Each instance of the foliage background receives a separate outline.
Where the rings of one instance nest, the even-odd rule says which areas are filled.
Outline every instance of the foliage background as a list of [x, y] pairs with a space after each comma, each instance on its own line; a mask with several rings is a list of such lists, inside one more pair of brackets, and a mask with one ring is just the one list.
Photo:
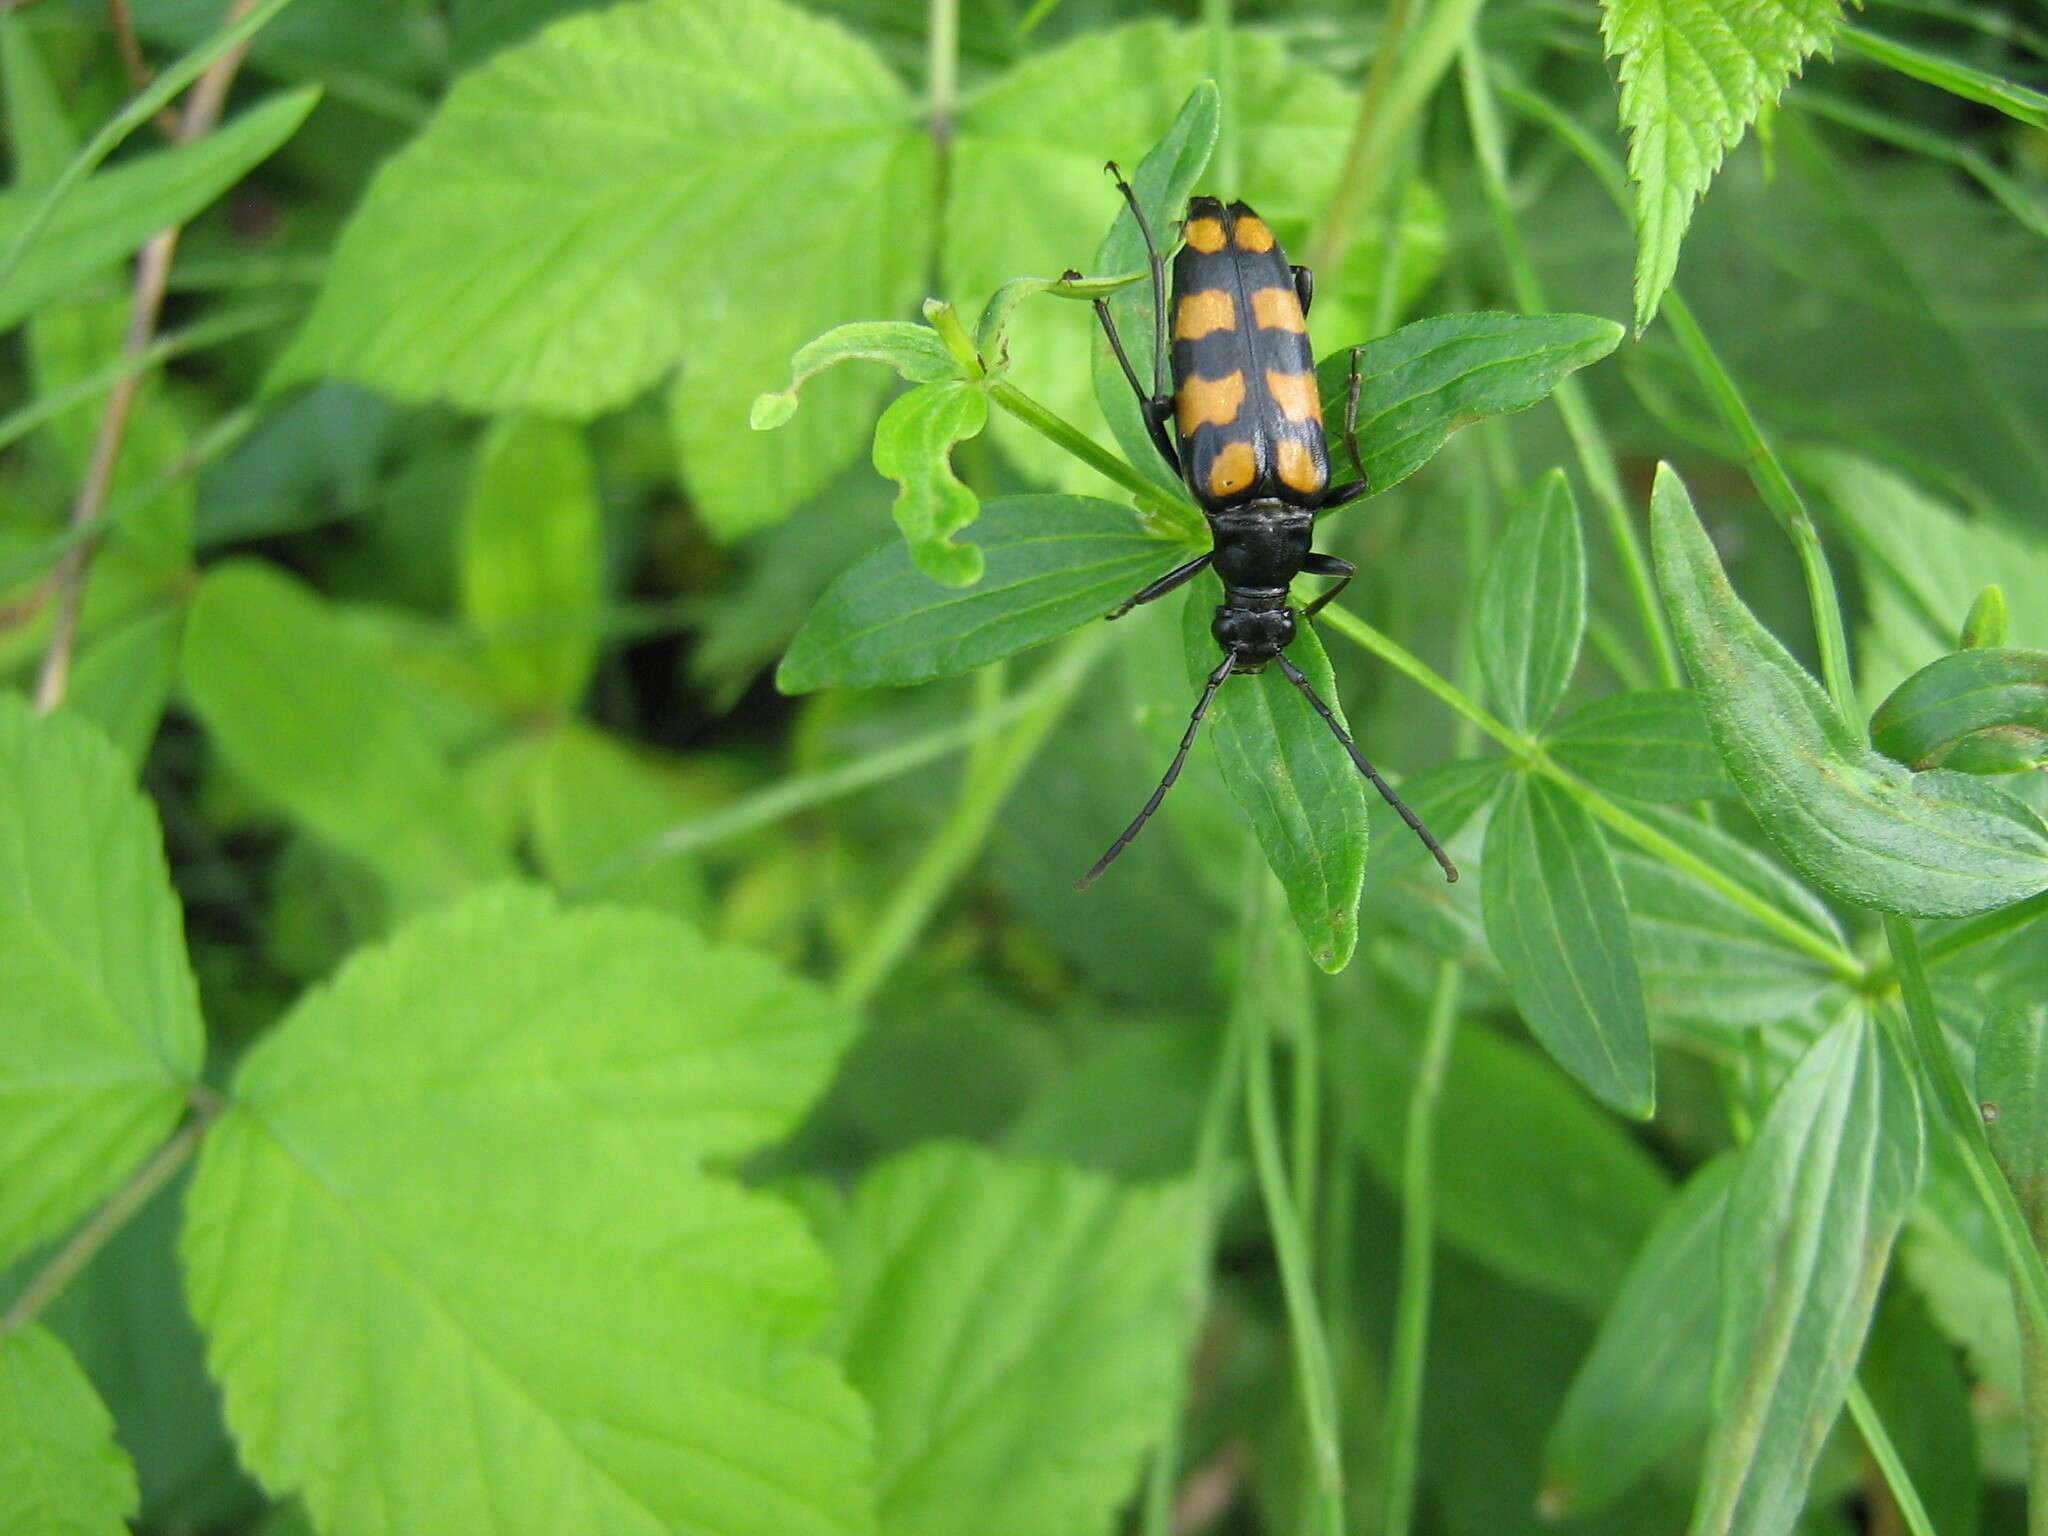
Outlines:
[[[1848, 706], [1820, 762], [1861, 761], [1861, 721], [2002, 582], [2010, 648], [2048, 645], [2048, 19], [2037, 6], [1409, 0], [1358, 6], [746, 0], [355, 0], [237, 6], [254, 39], [216, 129], [144, 113], [39, 232], [34, 212], [150, 73], [221, 56], [212, 0], [41, 0], [0, 13], [12, 193], [0, 199], [0, 667], [0, 938], [0, 1532], [543, 1531], [1659, 1530], [2019, 1532], [2048, 1393], [2027, 1420], [2014, 1209], [2041, 1227], [2042, 859], [1939, 855], [1964, 896], [1931, 906], [1858, 843], [1839, 869], [1773, 831], [1770, 788], [1729, 722], [1778, 738], [1803, 716], [1732, 684], [1712, 737], [1682, 683], [1743, 621], [1714, 595], [1714, 549], [1745, 603]], [[977, 504], [1026, 493], [1131, 498], [922, 343], [892, 342], [933, 408], [913, 419], [872, 362], [819, 373], [775, 432], [748, 423], [814, 334], [947, 298], [968, 324], [1007, 279], [1121, 270], [1105, 159], [1137, 165], [1206, 77], [1223, 105], [1203, 188], [1248, 196], [1319, 278], [1313, 328], [1327, 354], [1422, 317], [1483, 311], [1609, 316], [1632, 335], [1533, 409], [1489, 418], [1326, 534], [1362, 571], [1332, 619], [1329, 662], [1356, 735], [1453, 840], [1468, 879], [1447, 889], [1376, 808], [1352, 963], [1316, 971], [1216, 762], [1204, 747], [1147, 836], [1085, 897], [1070, 885], [1142, 800], [1187, 719], [1190, 657], [1172, 606], [917, 687], [777, 692], [773, 669], [833, 580], [904, 531], [925, 568], [960, 577]], [[1041, 294], [1008, 320], [1005, 382], [1105, 442], [1087, 306]], [[1910, 1023], [2002, 1110], [1996, 1144], [2018, 1207], [1907, 1018], [1924, 945], [1930, 988]], [[178, 224], [161, 315], [136, 334], [137, 249]], [[92, 471], [120, 379], [139, 383], [111, 478]], [[1639, 1070], [1603, 1083], [1574, 1046], [1636, 1040]], [[2038, 748], [2040, 688], [2028, 681], [1996, 723]], [[1751, 675], [1795, 692], [1789, 661], [1756, 644]], [[1157, 485], [1132, 538], [1176, 529]]]

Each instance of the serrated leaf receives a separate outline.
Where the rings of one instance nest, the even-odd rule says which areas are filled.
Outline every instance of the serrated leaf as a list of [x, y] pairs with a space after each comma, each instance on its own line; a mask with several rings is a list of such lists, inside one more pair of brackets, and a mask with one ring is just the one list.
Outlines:
[[1532, 1031], [1556, 1059], [1603, 1101], [1625, 1114], [1645, 1118], [1654, 1107], [1654, 1074], [1642, 988], [1630, 939], [1626, 901], [1600, 827], [1573, 798], [1547, 781], [1522, 774], [1510, 785], [1487, 828], [1481, 901], [1488, 942], [1508, 981], [1510, 992]]
[[1911, 1068], [1861, 1011], [1850, 1014], [1814, 1043], [1777, 1093], [1742, 1157], [1728, 1196], [1721, 1257], [1721, 1308], [1715, 1359], [1712, 1424], [1691, 1536], [1781, 1536], [1795, 1525], [1823, 1439], [1839, 1415], [1897, 1234], [1917, 1190], [1922, 1170], [1923, 1132]]
[[811, 408], [774, 437], [748, 431], [748, 403], [784, 380], [793, 350], [848, 318], [901, 316], [917, 298], [930, 263], [935, 190], [931, 141], [915, 124], [905, 91], [867, 44], [839, 25], [776, 0], [644, 0], [562, 20], [461, 77], [424, 129], [382, 167], [341, 238], [316, 309], [280, 366], [282, 379], [340, 374], [406, 399], [442, 399], [478, 412], [536, 411], [580, 420], [619, 406], [683, 364], [669, 404], [687, 481], [709, 526], [727, 536], [776, 520], [848, 463], [865, 437], [885, 380], [862, 369], [817, 379]]
[[[1333, 974], [1348, 964], [1357, 942], [1357, 915], [1370, 836], [1363, 778], [1327, 725], [1275, 665], [1255, 674], [1234, 675], [1219, 689], [1203, 727], [1230, 791], [1252, 826], [1264, 856], [1285, 891], [1293, 920], [1318, 967]], [[1222, 658], [1210, 626], [1223, 592], [1213, 569], [1192, 581], [1183, 611], [1183, 637], [1190, 685], [1199, 691]], [[1329, 661], [1312, 626], [1302, 622], [1287, 655], [1340, 721], [1346, 721]]]
[[[1479, 1027], [1462, 1027], [1454, 1039], [1443, 1083], [1436, 1151], [1436, 1214], [1444, 1239], [1517, 1283], [1596, 1315], [1610, 1305], [1645, 1237], [1670, 1199], [1669, 1181], [1651, 1156], [1538, 1050]], [[1340, 1079], [1355, 1108], [1345, 1119], [1383, 1184], [1398, 1190], [1402, 1176], [1406, 1120], [1416, 1066], [1417, 1042], [1380, 1019], [1356, 1013], [1346, 1024], [1346, 1059], [1358, 1063]]]
[[59, 1340], [41, 1327], [31, 1326], [18, 1332], [0, 1331], [0, 1536], [124, 1536], [140, 1502], [133, 1468], [113, 1437], [113, 1421], [84, 1373]]
[[[1531, 316], [1473, 312], [1418, 320], [1362, 346], [1357, 431], [1364, 469], [1374, 495], [1390, 489], [1427, 462], [1455, 431], [1487, 418], [1522, 410], [1543, 400], [1561, 379], [1613, 352], [1624, 329], [1608, 319], [1570, 314]], [[1317, 370], [1335, 475], [1346, 478], [1354, 471], [1340, 434], [1346, 415], [1352, 348], [1325, 356]]]
[[827, 686], [899, 686], [965, 671], [1038, 645], [1091, 621], [1195, 552], [1152, 536], [1132, 508], [1073, 496], [1019, 496], [990, 501], [964, 539], [983, 554], [983, 578], [970, 589], [940, 587], [916, 567], [905, 544], [891, 543], [850, 569], [819, 601], [783, 661], [776, 680], [783, 692], [800, 693]]
[[879, 1528], [887, 1536], [1108, 1536], [1115, 1512], [1135, 1486], [1143, 1452], [1160, 1435], [1172, 1406], [1191, 1323], [1184, 1278], [1199, 1208], [1184, 1185], [1122, 1188], [1102, 1176], [1057, 1164], [1016, 1161], [962, 1145], [935, 1145], [885, 1164], [862, 1179], [836, 1243], [844, 1296], [841, 1336], [848, 1373], [875, 1410]]
[[1732, 0], [1603, 0], [1602, 28], [1608, 54], [1621, 58], [1620, 118], [1630, 137], [1629, 174], [1636, 185], [1635, 216], [1638, 249], [1633, 286], [1637, 332], [1649, 325], [1675, 272], [1681, 242], [1698, 200], [1747, 127], [1779, 95], [1810, 54], [1829, 46], [1841, 23], [1841, 0], [1768, 0], [1740, 5]]
[[1602, 698], [1571, 713], [1545, 736], [1545, 749], [1556, 761], [1605, 792], [1633, 799], [1664, 802], [1733, 796], [1736, 792], [1716, 753], [1698, 694], [1689, 689], [1633, 691]]
[[976, 545], [957, 543], [952, 536], [972, 523], [980, 508], [979, 498], [955, 475], [950, 457], [957, 443], [977, 436], [987, 424], [987, 394], [978, 384], [958, 382], [921, 385], [895, 400], [884, 412], [874, 431], [873, 460], [878, 472], [897, 482], [900, 488], [891, 510], [919, 569], [932, 579], [954, 587], [979, 581], [984, 563]]
[[66, 712], [38, 719], [18, 695], [0, 693], [0, 1164], [11, 1171], [0, 1183], [0, 1265], [55, 1234], [116, 1187], [175, 1124], [200, 1071], [204, 1045], [196, 988], [185, 957], [180, 904], [172, 890], [153, 807], [132, 784], [129, 766], [98, 731]]
[[1545, 1511], [1554, 1515], [1575, 1515], [1601, 1508], [1707, 1426], [1719, 1306], [1719, 1261], [1727, 1191], [1737, 1167], [1734, 1155], [1723, 1155], [1697, 1170], [1669, 1204], [1633, 1261], [1586, 1357], [1573, 1379], [1546, 1442], [1544, 1457]]
[[905, 321], [864, 321], [839, 325], [801, 346], [790, 359], [791, 379], [786, 389], [758, 394], [750, 410], [749, 424], [756, 430], [770, 430], [787, 422], [797, 411], [799, 390], [813, 376], [846, 361], [865, 360], [884, 363], [909, 382], [923, 384], [961, 378], [961, 367], [931, 326]]
[[783, 1135], [821, 1087], [855, 1026], [848, 1013], [762, 956], [703, 944], [687, 927], [652, 911], [562, 908], [532, 889], [498, 888], [474, 895], [357, 954], [243, 1059], [230, 1108], [209, 1133], [189, 1199], [184, 1251], [190, 1298], [242, 1457], [274, 1493], [299, 1492], [322, 1531], [489, 1530], [503, 1536], [594, 1536], [698, 1530], [767, 1536], [870, 1531], [866, 1411], [810, 1337], [831, 1314], [830, 1275], [793, 1210], [697, 1166]]
[[1586, 621], [1586, 571], [1577, 504], [1562, 470], [1552, 470], [1505, 526], [1479, 586], [1475, 624], [1486, 640], [1477, 651], [1490, 698], [1516, 730], [1539, 731], [1562, 698], [1574, 672]]
[[394, 688], [393, 678], [373, 651], [315, 593], [267, 565], [234, 562], [210, 568], [191, 603], [181, 667], [182, 688], [219, 749], [241, 775], [324, 841], [384, 876], [403, 903], [425, 903], [511, 871], [509, 862], [468, 807], [444, 758]]
[[1965, 649], [1935, 660], [1899, 685], [1871, 717], [1872, 746], [1914, 769], [1942, 767], [1979, 775], [2021, 772], [2048, 762], [2048, 653], [1988, 647]]
[[1737, 598], [1675, 472], [1661, 465], [1653, 494], [1653, 540], [1660, 586], [1724, 765], [1764, 830], [1795, 868], [1834, 897], [1879, 910], [1913, 916], [1963, 916], [2001, 906], [2048, 887], [2048, 830], [2027, 806], [1970, 776], [1942, 770], [1916, 774], [1866, 748], [1819, 687]]
[[[32, 244], [21, 263], [0, 287], [0, 330], [8, 330], [39, 307], [132, 254], [160, 230], [183, 223], [222, 194], [293, 135], [319, 98], [319, 88], [309, 86], [282, 93], [244, 112], [205, 138], [99, 171], [72, 190]], [[0, 193], [0, 249], [9, 249], [43, 200], [43, 188], [26, 186]]]
[[487, 641], [487, 660], [517, 704], [528, 709], [563, 710], [575, 705], [596, 662], [604, 580], [602, 518], [591, 457], [580, 428], [527, 416], [498, 423], [480, 442], [462, 520], [457, 564], [465, 616]]

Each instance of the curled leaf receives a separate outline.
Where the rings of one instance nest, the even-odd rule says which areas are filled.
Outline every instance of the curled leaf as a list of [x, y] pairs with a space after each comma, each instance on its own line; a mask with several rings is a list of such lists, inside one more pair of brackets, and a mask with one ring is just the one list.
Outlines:
[[977, 547], [953, 543], [952, 535], [973, 522], [980, 508], [979, 498], [955, 475], [950, 456], [956, 443], [977, 436], [987, 423], [987, 396], [980, 387], [962, 381], [924, 384], [893, 402], [877, 424], [872, 457], [877, 470], [901, 486], [892, 510], [919, 569], [936, 581], [955, 586], [973, 584], [982, 574], [982, 557]]
[[786, 389], [757, 394], [750, 409], [750, 426], [756, 431], [778, 428], [796, 413], [801, 386], [813, 376], [840, 363], [859, 359], [886, 363], [908, 382], [922, 384], [964, 378], [963, 370], [934, 331], [927, 326], [907, 321], [869, 321], [838, 325], [801, 347], [791, 358], [792, 378]]

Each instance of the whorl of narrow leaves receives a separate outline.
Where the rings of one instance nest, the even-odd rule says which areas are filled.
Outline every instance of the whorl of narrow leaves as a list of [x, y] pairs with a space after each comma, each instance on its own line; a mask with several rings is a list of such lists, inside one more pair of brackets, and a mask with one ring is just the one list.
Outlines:
[[1828, 46], [1842, 22], [1840, 0], [1603, 0], [1603, 29], [1608, 53], [1620, 57], [1620, 119], [1630, 135], [1629, 173], [1636, 186], [1635, 212], [1638, 246], [1634, 285], [1635, 326], [1639, 332], [1651, 322], [1675, 271], [1682, 240], [1696, 205], [1724, 159], [1765, 105], [1775, 100], [1811, 53]]

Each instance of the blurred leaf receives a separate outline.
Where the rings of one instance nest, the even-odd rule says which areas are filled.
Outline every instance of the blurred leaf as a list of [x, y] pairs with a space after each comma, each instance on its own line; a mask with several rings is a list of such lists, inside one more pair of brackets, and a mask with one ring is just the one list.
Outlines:
[[792, 378], [786, 389], [758, 394], [750, 409], [750, 425], [756, 430], [769, 430], [782, 425], [797, 411], [799, 390], [809, 378], [840, 363], [855, 359], [886, 363], [908, 382], [924, 384], [960, 378], [962, 368], [930, 325], [906, 321], [862, 321], [839, 325], [799, 347], [791, 359]]
[[1957, 1352], [1932, 1324], [1925, 1304], [1909, 1286], [1895, 1281], [1887, 1283], [1857, 1371], [1927, 1509], [1932, 1528], [1946, 1536], [1974, 1536], [1980, 1527], [1981, 1476], [1968, 1384]]
[[119, 1185], [176, 1123], [200, 1071], [205, 1044], [196, 990], [186, 959], [180, 908], [171, 886], [153, 805], [133, 787], [130, 768], [98, 731], [65, 712], [38, 718], [18, 695], [0, 692], [0, 1163], [11, 1171], [0, 1183], [0, 1264], [53, 1236]]
[[1487, 642], [1476, 649], [1490, 699], [1517, 731], [1539, 731], [1562, 700], [1575, 668], [1586, 620], [1586, 572], [1577, 505], [1562, 470], [1553, 470], [1541, 480], [1502, 531], [1479, 585], [1474, 623]]
[[1724, 764], [1767, 834], [1799, 871], [1834, 897], [1879, 910], [1917, 916], [1962, 916], [2007, 904], [2048, 887], [2048, 831], [2026, 805], [1966, 775], [1940, 770], [1916, 775], [1865, 748], [1819, 687], [1737, 598], [1676, 474], [1661, 466], [1653, 498], [1653, 530], [1660, 585]]
[[0, 99], [4, 99], [8, 142], [12, 162], [13, 184], [17, 189], [45, 185], [57, 178], [78, 147], [76, 137], [67, 118], [55, 84], [27, 20], [10, 11], [0, 13], [0, 88]]
[[1214, 1033], [1176, 1022], [1127, 1024], [1088, 1033], [1077, 1061], [1034, 1093], [1004, 1135], [1003, 1145], [1012, 1155], [1068, 1160], [1131, 1179], [1160, 1179], [1186, 1172], [1193, 1160], [1201, 1116], [1215, 1075], [1220, 1044]]
[[114, 742], [131, 764], [139, 768], [149, 752], [175, 679], [181, 645], [182, 613], [176, 608], [146, 612], [106, 632], [82, 648], [73, 671], [64, 708], [94, 722]]
[[1707, 1427], [1719, 1304], [1719, 1268], [1724, 1210], [1737, 1159], [1732, 1154], [1718, 1157], [1695, 1172], [1668, 1206], [1636, 1256], [1551, 1429], [1545, 1450], [1545, 1509], [1556, 1515], [1575, 1514], [1604, 1505]]
[[42, 1328], [33, 1326], [18, 1332], [0, 1330], [0, 1532], [7, 1536], [122, 1536], [139, 1502], [133, 1469], [114, 1439], [112, 1420], [91, 1385], [59, 1341]]
[[[1441, 315], [1410, 323], [1359, 348], [1361, 385], [1356, 424], [1363, 464], [1373, 495], [1387, 491], [1425, 464], [1454, 432], [1488, 418], [1525, 409], [1547, 397], [1561, 379], [1613, 352], [1624, 329], [1605, 318], [1570, 314], [1532, 316], [1474, 313]], [[1317, 370], [1325, 418], [1331, 432], [1333, 468], [1341, 475], [1350, 473], [1350, 459], [1340, 440], [1346, 413], [1352, 348], [1326, 355]]]
[[488, 643], [488, 661], [523, 706], [561, 711], [572, 707], [584, 689], [597, 656], [599, 617], [605, 593], [602, 517], [590, 454], [578, 427], [525, 416], [498, 423], [481, 441], [464, 509], [458, 558], [465, 616]]
[[1936, 660], [1899, 685], [1871, 717], [1872, 744], [1881, 752], [1915, 769], [1942, 767], [1980, 775], [2018, 772], [2039, 767], [2048, 759], [2048, 653], [1984, 647], [1962, 650]]
[[1920, 1182], [1923, 1152], [1920, 1110], [1911, 1070], [1873, 1023], [1859, 1012], [1846, 1017], [1812, 1045], [1775, 1097], [1741, 1159], [1728, 1199], [1721, 1262], [1721, 1314], [1715, 1364], [1712, 1425], [1692, 1530], [1695, 1536], [1732, 1532], [1779, 1536], [1794, 1528], [1822, 1442], [1841, 1409], [1896, 1236]]
[[2013, 1293], [1995, 1233], [1957, 1153], [1946, 1151], [1943, 1138], [1932, 1139], [1926, 1188], [1911, 1217], [1901, 1250], [1904, 1271], [1927, 1301], [1930, 1312], [1945, 1335], [1961, 1347], [1975, 1376], [2016, 1404], [2023, 1392], [2020, 1339]]
[[[1357, 943], [1357, 914], [1370, 836], [1364, 781], [1342, 746], [1298, 689], [1274, 666], [1257, 673], [1232, 675], [1217, 692], [1203, 729], [1232, 794], [1252, 826], [1266, 860], [1285, 890], [1294, 923], [1317, 966], [1331, 974], [1347, 966]], [[1183, 636], [1190, 686], [1199, 689], [1222, 658], [1210, 626], [1223, 590], [1212, 568], [1190, 583], [1183, 611]], [[1287, 655], [1342, 724], [1345, 718], [1332, 670], [1313, 626], [1303, 622]]]
[[[279, 368], [282, 380], [341, 374], [406, 399], [442, 398], [470, 410], [587, 418], [621, 405], [684, 363], [669, 404], [688, 484], [709, 526], [725, 536], [775, 521], [848, 462], [866, 435], [884, 380], [849, 370], [816, 380], [812, 408], [774, 437], [747, 430], [748, 402], [782, 381], [795, 348], [848, 317], [894, 317], [921, 291], [930, 258], [934, 189], [930, 140], [916, 129], [904, 91], [866, 44], [839, 26], [774, 0], [646, 0], [565, 19], [460, 78], [423, 131], [383, 166], [341, 238], [316, 309]], [[767, 188], [789, 215], [761, 217]]]
[[[1403, 800], [1446, 846], [1488, 803], [1515, 766], [1508, 758], [1487, 758], [1437, 763], [1403, 779], [1398, 786]], [[1375, 853], [1368, 866], [1364, 890], [1370, 895], [1394, 875], [1420, 870], [1432, 892], [1444, 882], [1427, 849], [1389, 805], [1376, 795], [1368, 798], [1368, 819]]]
[[567, 722], [551, 736], [530, 783], [533, 850], [543, 871], [577, 899], [651, 905], [701, 922], [709, 907], [702, 872], [694, 859], [670, 854], [648, 863], [617, 862], [673, 826], [711, 809], [710, 798], [662, 762], [580, 722]]
[[393, 690], [391, 677], [376, 656], [319, 597], [275, 569], [252, 562], [232, 562], [210, 568], [190, 605], [181, 671], [182, 688], [222, 754], [253, 785], [327, 842], [382, 874], [403, 903], [431, 903], [468, 885], [509, 872], [510, 864], [469, 809], [446, 763]]
[[[1444, 1239], [1510, 1279], [1598, 1315], [1610, 1305], [1641, 1245], [1670, 1199], [1669, 1182], [1652, 1156], [1541, 1053], [1476, 1025], [1458, 1030], [1443, 1083], [1436, 1154], [1437, 1219]], [[1345, 1060], [1356, 1062], [1341, 1079], [1355, 1106], [1346, 1119], [1380, 1180], [1392, 1190], [1400, 1185], [1408, 1104], [1415, 1067], [1416, 1041], [1381, 1021], [1354, 1013], [1344, 1025]]]
[[[321, 94], [311, 87], [280, 93], [191, 144], [162, 150], [93, 174], [69, 193], [29, 248], [26, 257], [0, 287], [0, 331], [11, 328], [44, 303], [63, 296], [102, 270], [130, 256], [159, 231], [182, 223], [226, 191], [294, 134]], [[10, 248], [43, 200], [42, 187], [21, 186], [0, 194], [0, 249]]]
[[921, 385], [895, 400], [884, 412], [875, 429], [873, 459], [877, 471], [900, 486], [892, 511], [917, 567], [932, 580], [955, 587], [974, 584], [983, 574], [983, 560], [977, 545], [956, 543], [952, 536], [976, 520], [979, 498], [958, 479], [950, 459], [956, 444], [979, 435], [988, 420], [987, 394], [976, 384], [951, 382]]
[[1174, 1402], [1191, 1323], [1184, 1284], [1197, 1207], [1184, 1186], [1123, 1189], [1098, 1175], [1059, 1165], [1015, 1161], [963, 1146], [939, 1144], [889, 1162], [863, 1178], [837, 1246], [844, 1300], [840, 1330], [848, 1373], [875, 1411], [879, 1529], [887, 1536], [968, 1536], [996, 1530], [1015, 1536], [1106, 1536]]
[[1624, 1114], [1646, 1118], [1654, 1108], [1654, 1074], [1643, 995], [1628, 927], [1629, 910], [1601, 829], [1584, 807], [1548, 780], [1518, 774], [1487, 825], [1481, 895], [1488, 942], [1532, 1031], [1556, 1059], [1605, 1102]]
[[820, 600], [784, 658], [776, 680], [785, 693], [805, 692], [828, 686], [901, 685], [963, 672], [1045, 642], [1093, 620], [1194, 551], [1156, 538], [1130, 507], [1082, 497], [1018, 496], [989, 501], [965, 541], [983, 553], [983, 579], [971, 589], [941, 587], [917, 569], [906, 545], [892, 542], [852, 568]]
[[[829, 1274], [796, 1215], [779, 1202], [698, 1170], [702, 1157], [751, 1149], [785, 1131], [821, 1086], [853, 1030], [852, 1017], [764, 958], [706, 945], [672, 918], [620, 909], [563, 910], [537, 891], [501, 887], [475, 895], [358, 954], [242, 1060], [230, 1109], [210, 1132], [190, 1195], [184, 1249], [189, 1291], [241, 1454], [274, 1494], [301, 1493], [321, 1530], [488, 1529], [508, 1535], [578, 1531], [858, 1532], [868, 1529], [866, 1413], [833, 1364], [806, 1342], [831, 1314]], [[386, 1432], [366, 1441], [338, 1428], [373, 1421]]]
[[1603, 31], [1607, 52], [1621, 58], [1621, 119], [1630, 134], [1629, 173], [1636, 185], [1635, 218], [1638, 246], [1634, 285], [1635, 326], [1639, 333], [1652, 321], [1677, 267], [1679, 249], [1694, 208], [1728, 152], [1765, 107], [1774, 103], [1809, 54], [1827, 48], [1841, 24], [1840, 0], [1773, 0], [1740, 6], [1727, 0], [1603, 0]]
[[1545, 737], [1545, 750], [1559, 763], [1604, 792], [1654, 803], [1734, 796], [1736, 792], [1717, 755], [1697, 693], [1683, 689], [1625, 692], [1592, 702], [1558, 722]]
[[1976, 1085], [1991, 1146], [2039, 1241], [2048, 1238], [2048, 1006], [2032, 1003], [2005, 1007], [1987, 1023], [1977, 1050]]

